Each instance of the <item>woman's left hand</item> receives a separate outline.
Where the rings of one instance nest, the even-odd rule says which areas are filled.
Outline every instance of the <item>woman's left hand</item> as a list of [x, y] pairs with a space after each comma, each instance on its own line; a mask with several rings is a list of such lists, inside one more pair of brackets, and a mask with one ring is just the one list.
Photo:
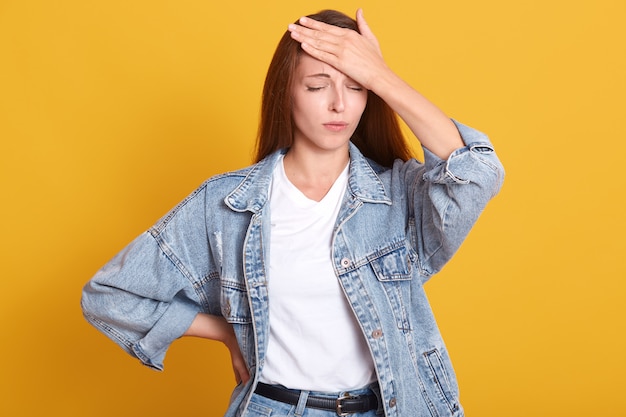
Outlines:
[[332, 66], [369, 90], [373, 89], [373, 82], [384, 73], [390, 71], [383, 58], [378, 41], [364, 19], [362, 9], [358, 9], [356, 19], [360, 34], [355, 31], [323, 23], [310, 18], [304, 17], [299, 20], [300, 25], [294, 24], [289, 25], [289, 30], [293, 39], [301, 43], [302, 49], [313, 57]]

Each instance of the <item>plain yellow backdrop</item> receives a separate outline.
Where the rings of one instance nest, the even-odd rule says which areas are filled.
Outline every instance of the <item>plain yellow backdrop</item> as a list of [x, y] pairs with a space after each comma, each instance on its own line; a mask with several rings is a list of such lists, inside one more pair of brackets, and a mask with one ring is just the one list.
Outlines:
[[256, 130], [260, 91], [270, 57], [288, 22], [326, 7], [352, 14], [361, 5], [390, 66], [451, 116], [489, 134], [508, 172], [505, 187], [488, 207], [454, 260], [426, 287], [456, 368], [468, 417], [626, 416], [623, 388], [626, 369], [625, 165], [624, 117], [626, 90], [626, 4], [623, 0], [437, 1], [296, 1], [106, 0], [1, 0], [0, 5], [0, 295], [0, 414], [6, 416], [221, 416], [234, 382], [225, 349], [212, 342], [186, 339], [175, 342], [168, 354], [165, 373], [146, 369], [85, 322], [78, 306], [82, 286], [101, 265], [209, 176], [249, 164]]

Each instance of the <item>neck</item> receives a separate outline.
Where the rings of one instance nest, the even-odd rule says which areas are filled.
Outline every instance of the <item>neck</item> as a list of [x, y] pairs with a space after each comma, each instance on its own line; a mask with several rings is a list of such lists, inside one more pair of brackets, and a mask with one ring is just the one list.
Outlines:
[[283, 161], [285, 172], [289, 181], [301, 191], [304, 195], [313, 200], [319, 201], [325, 196], [348, 163], [349, 159], [349, 155], [346, 148], [346, 152], [318, 153], [302, 153], [292, 148], [287, 153], [284, 157]]

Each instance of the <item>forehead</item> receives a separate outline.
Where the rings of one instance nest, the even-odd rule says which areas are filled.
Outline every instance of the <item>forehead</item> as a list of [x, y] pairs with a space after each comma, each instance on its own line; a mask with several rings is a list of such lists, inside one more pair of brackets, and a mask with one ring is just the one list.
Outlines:
[[319, 75], [324, 74], [333, 77], [341, 76], [343, 74], [330, 65], [323, 62], [317, 59], [306, 53], [302, 53], [299, 58], [298, 63], [296, 69], [296, 75], [300, 77], [306, 77]]

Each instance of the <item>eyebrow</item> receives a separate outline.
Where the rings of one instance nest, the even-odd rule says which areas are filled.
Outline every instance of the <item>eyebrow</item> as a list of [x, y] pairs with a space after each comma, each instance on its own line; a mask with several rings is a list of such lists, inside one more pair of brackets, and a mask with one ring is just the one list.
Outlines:
[[315, 74], [307, 75], [306, 78], [330, 78], [330, 75], [325, 73], [319, 73]]

